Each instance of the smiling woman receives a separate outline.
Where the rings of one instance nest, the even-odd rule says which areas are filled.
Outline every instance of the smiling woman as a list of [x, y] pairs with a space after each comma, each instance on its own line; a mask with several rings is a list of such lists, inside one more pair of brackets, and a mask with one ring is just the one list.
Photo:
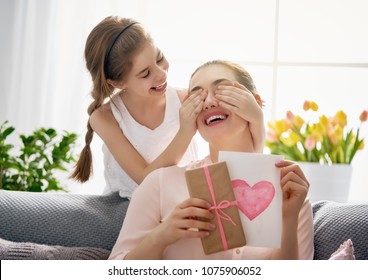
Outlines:
[[[183, 167], [173, 166], [156, 170], [149, 174], [135, 192], [132, 198], [119, 236], [109, 258], [114, 259], [202, 259], [313, 259], [313, 229], [311, 205], [307, 199], [308, 183], [301, 170], [295, 163], [282, 161], [275, 165], [280, 168], [280, 183], [283, 200], [282, 212], [283, 218], [281, 248], [264, 248], [240, 245], [236, 248], [224, 246], [224, 250], [207, 252], [201, 247], [201, 239], [210, 236], [216, 229], [214, 208], [210, 201], [189, 196], [186, 178], [186, 170], [201, 167], [205, 170], [217, 164], [220, 151], [248, 152], [253, 153], [263, 145], [264, 137], [263, 113], [261, 107], [254, 95], [249, 92], [237, 76], [243, 76], [246, 71], [239, 72], [240, 66], [226, 61], [215, 60], [205, 64], [195, 71], [191, 78], [189, 88], [190, 92], [196, 88], [206, 93], [205, 101], [197, 119], [198, 130], [201, 135], [208, 143], [210, 152], [208, 156], [201, 160]], [[220, 115], [217, 121], [211, 123], [209, 120]], [[253, 83], [249, 74], [244, 78]], [[245, 113], [238, 108], [248, 108]], [[222, 188], [231, 185], [219, 184]], [[141, 219], [136, 220], [138, 212]], [[298, 220], [303, 221], [298, 227]]]
[[[261, 153], [263, 150], [265, 136], [263, 114], [261, 109], [262, 103], [260, 96], [257, 91], [252, 78], [248, 72], [238, 65], [229, 61], [214, 60], [206, 63], [201, 66], [192, 74], [189, 88], [189, 92], [194, 92], [201, 91], [205, 92], [207, 96], [204, 105], [205, 110], [214, 107], [222, 107], [226, 112], [221, 112], [215, 111], [207, 113], [203, 121], [200, 114], [197, 120], [197, 126], [199, 130], [202, 124], [209, 126], [217, 125], [230, 116], [227, 112], [232, 112], [240, 116], [243, 120], [247, 120], [246, 127], [249, 126], [250, 134], [245, 137], [244, 141], [255, 145], [248, 151]], [[211, 69], [211, 72], [204, 72], [209, 74], [195, 75], [203, 69]], [[201, 133], [201, 136], [208, 142], [208, 137], [206, 133]], [[225, 71], [230, 69], [232, 71]]]

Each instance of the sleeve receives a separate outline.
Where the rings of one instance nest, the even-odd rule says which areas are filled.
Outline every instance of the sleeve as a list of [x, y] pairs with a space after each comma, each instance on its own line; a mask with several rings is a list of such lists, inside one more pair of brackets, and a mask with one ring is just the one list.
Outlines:
[[299, 215], [298, 228], [298, 241], [299, 255], [299, 259], [304, 260], [312, 260], [314, 255], [314, 237], [313, 218], [313, 214], [311, 204], [309, 200], [310, 199], [306, 199], [303, 205]]
[[160, 194], [159, 175], [160, 169], [154, 171], [149, 174], [135, 191], [132, 196], [120, 233], [108, 259], [124, 259], [126, 255], [140, 243], [146, 236], [149, 233], [159, 224], [161, 219], [160, 208]]

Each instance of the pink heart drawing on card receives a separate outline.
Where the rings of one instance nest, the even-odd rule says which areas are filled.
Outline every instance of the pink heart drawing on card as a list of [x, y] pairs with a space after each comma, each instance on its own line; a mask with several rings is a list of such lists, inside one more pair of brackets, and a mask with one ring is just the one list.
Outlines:
[[272, 201], [275, 194], [275, 189], [272, 183], [268, 181], [262, 181], [258, 182], [251, 187], [245, 180], [237, 179], [232, 181], [232, 186], [234, 191], [235, 197], [237, 201], [238, 207], [243, 214], [248, 217], [251, 221], [262, 213], [269, 206]]

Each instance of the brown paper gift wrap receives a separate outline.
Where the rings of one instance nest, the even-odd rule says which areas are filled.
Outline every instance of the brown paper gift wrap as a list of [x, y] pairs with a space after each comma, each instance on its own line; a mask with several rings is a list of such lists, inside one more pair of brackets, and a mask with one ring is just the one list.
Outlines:
[[[203, 248], [205, 254], [211, 254], [217, 252], [226, 250], [226, 244], [228, 249], [240, 247], [246, 245], [245, 235], [242, 226], [230, 178], [227, 167], [226, 162], [221, 162], [186, 171], [185, 174], [186, 179], [190, 196], [203, 199], [210, 203], [214, 209], [212, 211], [215, 217], [210, 221], [216, 225], [215, 230], [211, 231], [209, 236], [201, 239]], [[211, 189], [213, 190], [212, 194], [216, 197], [214, 201], [211, 193]], [[223, 236], [221, 233], [221, 227], [223, 230]], [[223, 240], [222, 236], [226, 239]]]

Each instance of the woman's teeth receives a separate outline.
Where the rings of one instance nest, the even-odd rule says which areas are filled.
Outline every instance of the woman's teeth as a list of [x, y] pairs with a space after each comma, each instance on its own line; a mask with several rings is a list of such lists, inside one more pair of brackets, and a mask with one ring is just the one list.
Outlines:
[[214, 115], [212, 116], [207, 119], [206, 120], [206, 125], [208, 125], [216, 121], [220, 121], [226, 119], [226, 115]]

